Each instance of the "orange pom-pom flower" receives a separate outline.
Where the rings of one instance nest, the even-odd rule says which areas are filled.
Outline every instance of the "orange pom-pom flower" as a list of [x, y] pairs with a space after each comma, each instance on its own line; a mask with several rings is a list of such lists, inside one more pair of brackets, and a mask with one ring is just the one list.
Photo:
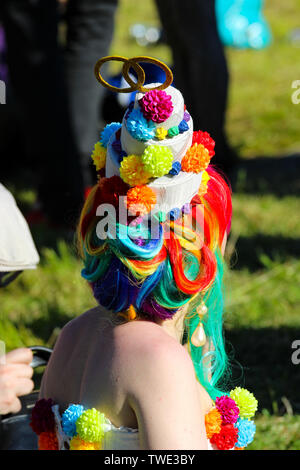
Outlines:
[[156, 195], [154, 191], [150, 187], [146, 186], [137, 186], [130, 189], [127, 193], [127, 207], [132, 214], [137, 215], [144, 215], [148, 213], [152, 210], [156, 203]]
[[209, 440], [214, 434], [218, 434], [221, 430], [222, 420], [221, 415], [217, 409], [215, 408], [214, 408], [208, 412], [205, 416], [205, 421], [206, 433]]
[[210, 158], [209, 152], [204, 146], [204, 145], [196, 143], [190, 147], [183, 158], [181, 163], [182, 171], [187, 172], [199, 173], [207, 168], [210, 162], [211, 156]]
[[56, 433], [51, 431], [52, 432], [43, 432], [39, 435], [38, 444], [38, 449], [41, 450], [58, 450], [58, 441], [56, 435]]

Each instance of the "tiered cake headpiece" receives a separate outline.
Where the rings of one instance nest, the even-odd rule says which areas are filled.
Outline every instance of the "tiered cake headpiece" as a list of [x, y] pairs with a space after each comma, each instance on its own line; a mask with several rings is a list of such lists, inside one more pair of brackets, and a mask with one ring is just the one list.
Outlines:
[[[214, 153], [214, 141], [207, 132], [193, 131], [193, 120], [186, 108], [182, 95], [175, 87], [171, 86], [173, 79], [172, 71], [163, 63], [153, 58], [142, 56], [129, 59], [119, 56], [110, 56], [100, 59], [95, 66], [95, 74], [98, 81], [110, 90], [125, 93], [136, 91], [135, 101], [131, 103], [125, 113], [122, 123], [113, 122], [107, 125], [101, 133], [100, 140], [95, 145], [92, 157], [97, 171], [107, 178], [118, 177], [128, 186], [125, 202], [130, 215], [143, 216], [149, 213], [159, 216], [162, 221], [168, 216], [175, 220], [199, 191], [201, 184], [205, 191], [209, 177], [206, 170]], [[110, 60], [114, 60], [124, 62], [122, 73], [129, 87], [120, 89], [110, 85], [104, 80], [100, 73], [101, 65]], [[145, 74], [138, 62], [149, 62], [157, 65], [165, 71], [166, 79], [164, 83], [154, 83], [144, 86]], [[129, 74], [131, 68], [137, 73], [137, 83], [133, 81]]]

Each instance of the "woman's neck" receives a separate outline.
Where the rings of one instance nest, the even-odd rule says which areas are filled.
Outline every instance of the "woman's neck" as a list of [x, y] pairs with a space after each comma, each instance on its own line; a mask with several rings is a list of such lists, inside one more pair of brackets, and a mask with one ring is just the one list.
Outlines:
[[184, 306], [176, 312], [176, 314], [170, 319], [164, 320], [158, 323], [164, 329], [164, 331], [175, 339], [180, 343], [182, 343], [183, 334], [184, 330], [184, 320], [185, 316], [186, 306]]

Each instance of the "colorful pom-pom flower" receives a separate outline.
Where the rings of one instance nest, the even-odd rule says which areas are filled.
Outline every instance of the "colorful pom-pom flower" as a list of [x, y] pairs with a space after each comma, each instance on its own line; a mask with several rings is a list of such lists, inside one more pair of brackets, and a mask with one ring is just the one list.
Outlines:
[[55, 404], [52, 399], [39, 399], [36, 403], [32, 411], [30, 425], [33, 431], [39, 436], [42, 432], [49, 432], [54, 431], [55, 427], [55, 420], [53, 412], [51, 407]]
[[110, 138], [117, 130], [121, 128], [121, 123], [113, 122], [109, 124], [108, 124], [103, 130], [100, 135], [100, 141], [103, 147], [106, 148]]
[[83, 412], [76, 422], [76, 430], [78, 434], [81, 439], [87, 442], [100, 442], [104, 435], [105, 416], [94, 408], [87, 410]]
[[195, 131], [193, 132], [193, 136], [192, 145], [196, 143], [204, 145], [204, 146], [208, 151], [211, 158], [215, 155], [214, 146], [215, 148], [215, 141], [213, 140], [208, 132], [204, 132], [200, 130], [199, 131]]
[[186, 153], [181, 162], [182, 168], [183, 171], [188, 172], [199, 173], [207, 168], [210, 162], [210, 156], [208, 150], [201, 144], [196, 143], [189, 148]]
[[245, 447], [247, 446], [253, 441], [256, 430], [256, 427], [253, 421], [249, 420], [250, 419], [239, 418], [235, 425], [235, 426], [238, 430], [238, 440], [235, 446], [237, 448]]
[[170, 171], [169, 170], [169, 174], [174, 176], [179, 174], [181, 170], [181, 163], [178, 161], [176, 161], [172, 163], [172, 167]]
[[58, 441], [55, 432], [51, 431], [52, 432], [43, 432], [39, 435], [38, 444], [38, 449], [41, 450], [58, 450]]
[[179, 208], [173, 208], [169, 213], [169, 218], [174, 221], [178, 219], [181, 215], [181, 209]]
[[238, 439], [238, 429], [233, 426], [235, 425], [231, 424], [221, 425], [221, 429], [219, 433], [213, 434], [213, 435], [210, 440], [211, 444], [212, 444], [217, 447], [218, 450], [229, 450], [233, 448], [236, 443]]
[[240, 418], [249, 418], [253, 417], [258, 407], [258, 403], [256, 399], [253, 394], [246, 389], [240, 387], [236, 387], [235, 389], [230, 392], [230, 396], [236, 403], [239, 408], [240, 412]]
[[177, 126], [173, 126], [169, 128], [168, 133], [168, 137], [172, 138], [173, 137], [177, 136], [179, 133], [179, 127]]
[[65, 411], [62, 416], [62, 428], [64, 432], [67, 436], [71, 437], [75, 436], [76, 432], [76, 422], [77, 420], [81, 415], [84, 411], [84, 407], [81, 405], [71, 404]]
[[226, 395], [222, 395], [224, 396], [217, 397], [215, 403], [217, 408], [221, 415], [223, 424], [234, 424], [238, 420], [239, 414], [239, 409], [236, 404], [234, 400]]
[[221, 416], [219, 412], [216, 408], [212, 408], [205, 416], [205, 421], [206, 433], [209, 440], [214, 434], [218, 434], [221, 430], [222, 420]]
[[146, 186], [137, 186], [130, 189], [127, 193], [127, 197], [126, 202], [128, 210], [134, 215], [145, 215], [151, 211], [154, 207], [156, 203], [156, 195], [154, 191], [150, 187]]
[[147, 121], [139, 109], [133, 109], [128, 117], [126, 124], [128, 131], [132, 137], [140, 141], [146, 141], [150, 139], [154, 138], [156, 129], [155, 124], [151, 121]]
[[83, 440], [78, 436], [74, 436], [70, 442], [70, 450], [96, 450], [100, 450], [101, 448], [101, 446], [99, 442], [87, 442]]
[[130, 156], [124, 157], [120, 165], [120, 175], [123, 181], [131, 186], [134, 186], [146, 184], [150, 180], [151, 175], [145, 168], [143, 163], [141, 157], [136, 155], [128, 155]]
[[207, 188], [208, 182], [210, 179], [210, 177], [207, 171], [203, 171], [201, 182], [201, 184], [198, 191], [198, 194], [200, 197], [206, 194], [207, 192]]
[[168, 132], [165, 128], [161, 127], [157, 127], [159, 128], [156, 128], [155, 135], [158, 140], [164, 140], [168, 134]]
[[186, 111], [184, 111], [183, 119], [187, 122], [190, 120], [190, 114]]
[[182, 206], [181, 211], [182, 209], [182, 213], [187, 214], [187, 215], [190, 214], [191, 210], [191, 205], [190, 203], [186, 203]]
[[164, 90], [151, 90], [145, 93], [143, 97], [139, 100], [139, 104], [142, 111], [144, 117], [148, 120], [150, 120], [156, 123], [160, 123], [165, 121], [171, 115], [173, 110], [173, 106], [171, 96], [167, 94]]
[[179, 124], [178, 128], [180, 133], [182, 133], [186, 132], [189, 128], [189, 127], [186, 121], [183, 119]]
[[170, 148], [164, 146], [156, 145], [149, 145], [144, 151], [141, 157], [143, 163], [146, 171], [153, 177], [161, 177], [165, 175], [169, 172], [172, 167], [173, 158], [173, 154]]
[[91, 155], [91, 157], [93, 160], [93, 162], [96, 167], [96, 171], [98, 171], [105, 167], [106, 159], [106, 152], [107, 154], [106, 148], [103, 147], [100, 142], [98, 142], [94, 145], [94, 149]]

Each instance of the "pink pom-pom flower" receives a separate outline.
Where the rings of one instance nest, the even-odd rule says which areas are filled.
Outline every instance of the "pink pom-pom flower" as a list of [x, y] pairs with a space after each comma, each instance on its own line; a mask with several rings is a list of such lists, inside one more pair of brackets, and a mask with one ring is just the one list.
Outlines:
[[228, 396], [224, 395], [216, 398], [216, 402], [215, 403], [217, 408], [221, 415], [223, 424], [235, 424], [238, 419], [239, 415], [239, 409], [234, 400]]
[[164, 90], [151, 90], [148, 92], [146, 92], [144, 96], [139, 100], [139, 104], [142, 111], [143, 115], [147, 120], [151, 120], [156, 123], [161, 123], [165, 121], [171, 114], [173, 110], [173, 106], [171, 96], [167, 94]]
[[52, 399], [39, 399], [36, 403], [32, 411], [31, 420], [30, 425], [33, 431], [39, 436], [42, 432], [50, 432], [54, 431], [55, 427], [55, 420], [53, 412], [51, 407], [55, 404]]

